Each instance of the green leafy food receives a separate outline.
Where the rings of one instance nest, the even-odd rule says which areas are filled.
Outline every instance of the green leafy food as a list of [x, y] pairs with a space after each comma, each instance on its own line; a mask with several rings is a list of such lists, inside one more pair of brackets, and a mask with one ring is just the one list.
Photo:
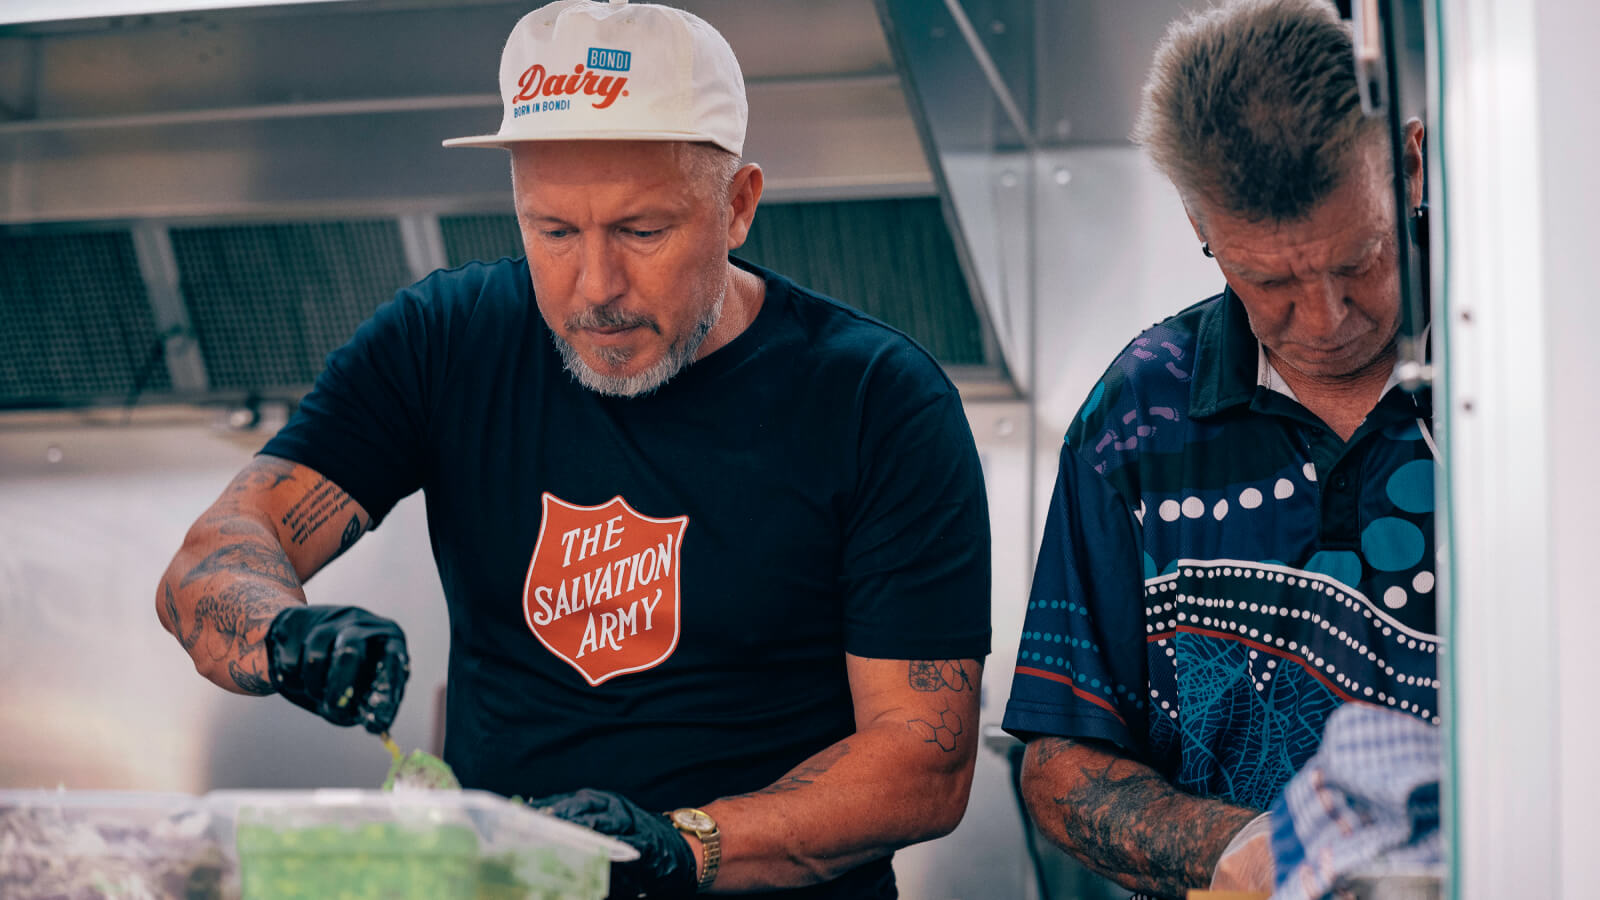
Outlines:
[[575, 871], [552, 849], [532, 848], [481, 856], [479, 838], [470, 826], [448, 824], [419, 827], [389, 822], [375, 822], [358, 825], [324, 825], [287, 829], [264, 825], [239, 825], [237, 835], [243, 900], [412, 900], [590, 900], [604, 895], [608, 861], [601, 857], [583, 871]]
[[459, 790], [461, 786], [451, 767], [440, 758], [419, 750], [413, 750], [409, 754], [394, 757], [382, 786], [382, 790], [391, 791], [397, 788], [412, 789]]

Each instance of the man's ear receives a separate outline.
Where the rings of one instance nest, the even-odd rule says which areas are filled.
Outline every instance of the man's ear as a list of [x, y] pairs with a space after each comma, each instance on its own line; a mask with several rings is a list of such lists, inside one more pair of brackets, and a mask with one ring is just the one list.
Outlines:
[[727, 238], [727, 249], [731, 251], [743, 245], [747, 237], [764, 188], [764, 178], [761, 168], [753, 163], [746, 163], [734, 176], [730, 192], [730, 216]]
[[1200, 223], [1200, 218], [1195, 211], [1191, 201], [1184, 197], [1182, 200], [1186, 215], [1188, 217], [1197, 239], [1203, 243], [1207, 240], [1203, 229]]
[[1412, 118], [1405, 123], [1402, 161], [1408, 192], [1409, 204], [1413, 209], [1422, 205], [1425, 197], [1424, 170], [1424, 126], [1420, 119]]

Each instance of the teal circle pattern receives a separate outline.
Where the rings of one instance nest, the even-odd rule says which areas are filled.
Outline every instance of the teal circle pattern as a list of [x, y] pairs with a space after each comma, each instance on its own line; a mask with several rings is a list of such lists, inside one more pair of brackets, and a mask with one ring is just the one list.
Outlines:
[[1331, 577], [1344, 584], [1354, 587], [1360, 584], [1362, 569], [1361, 559], [1354, 551], [1319, 551], [1308, 560], [1304, 567], [1307, 571], [1316, 572]]
[[1412, 513], [1426, 513], [1434, 510], [1434, 463], [1428, 458], [1407, 463], [1394, 470], [1386, 484], [1386, 491], [1390, 500], [1401, 510]]
[[1376, 569], [1389, 572], [1405, 571], [1421, 562], [1425, 548], [1425, 539], [1420, 529], [1411, 522], [1395, 517], [1387, 517], [1374, 520], [1361, 534], [1361, 544], [1363, 553], [1367, 561]]

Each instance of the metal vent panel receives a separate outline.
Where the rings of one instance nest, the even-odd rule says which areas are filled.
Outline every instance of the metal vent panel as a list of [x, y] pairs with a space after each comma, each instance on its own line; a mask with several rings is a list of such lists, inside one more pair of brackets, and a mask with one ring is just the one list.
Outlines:
[[[762, 205], [740, 256], [781, 273], [810, 288], [836, 298], [908, 333], [946, 365], [985, 365], [982, 329], [936, 198], [897, 199]], [[441, 216], [440, 223], [450, 265], [524, 255], [514, 215]]]
[[158, 337], [129, 232], [123, 231], [0, 237], [0, 390], [0, 403], [11, 406], [53, 405], [131, 394], [142, 377], [144, 391], [170, 390], [168, 372], [157, 354]]
[[440, 216], [439, 222], [450, 266], [458, 266], [470, 261], [492, 262], [504, 257], [518, 258], [525, 255], [515, 215], [471, 215], [467, 216]]
[[787, 275], [801, 284], [838, 299], [906, 332], [947, 365], [979, 365], [985, 363], [982, 330], [936, 197], [826, 203], [796, 203], [761, 207], [740, 255]]
[[171, 236], [184, 294], [213, 388], [246, 390], [310, 384], [322, 369], [326, 355], [349, 339], [359, 324], [411, 280], [396, 222], [384, 220], [190, 228], [173, 228]]

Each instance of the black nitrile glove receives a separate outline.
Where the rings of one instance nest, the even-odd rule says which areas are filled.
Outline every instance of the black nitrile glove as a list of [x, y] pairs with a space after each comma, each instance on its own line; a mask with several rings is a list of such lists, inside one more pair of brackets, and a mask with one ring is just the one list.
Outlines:
[[638, 850], [641, 855], [637, 861], [612, 864], [611, 898], [686, 898], [696, 895], [699, 878], [694, 854], [683, 834], [674, 827], [665, 815], [646, 811], [618, 794], [592, 789], [582, 789], [575, 792], [529, 801], [529, 806], [614, 837]]
[[374, 734], [387, 731], [395, 719], [410, 669], [404, 634], [397, 623], [359, 608], [311, 605], [286, 608], [274, 618], [266, 637], [271, 685], [288, 700], [340, 726], [360, 724]]

